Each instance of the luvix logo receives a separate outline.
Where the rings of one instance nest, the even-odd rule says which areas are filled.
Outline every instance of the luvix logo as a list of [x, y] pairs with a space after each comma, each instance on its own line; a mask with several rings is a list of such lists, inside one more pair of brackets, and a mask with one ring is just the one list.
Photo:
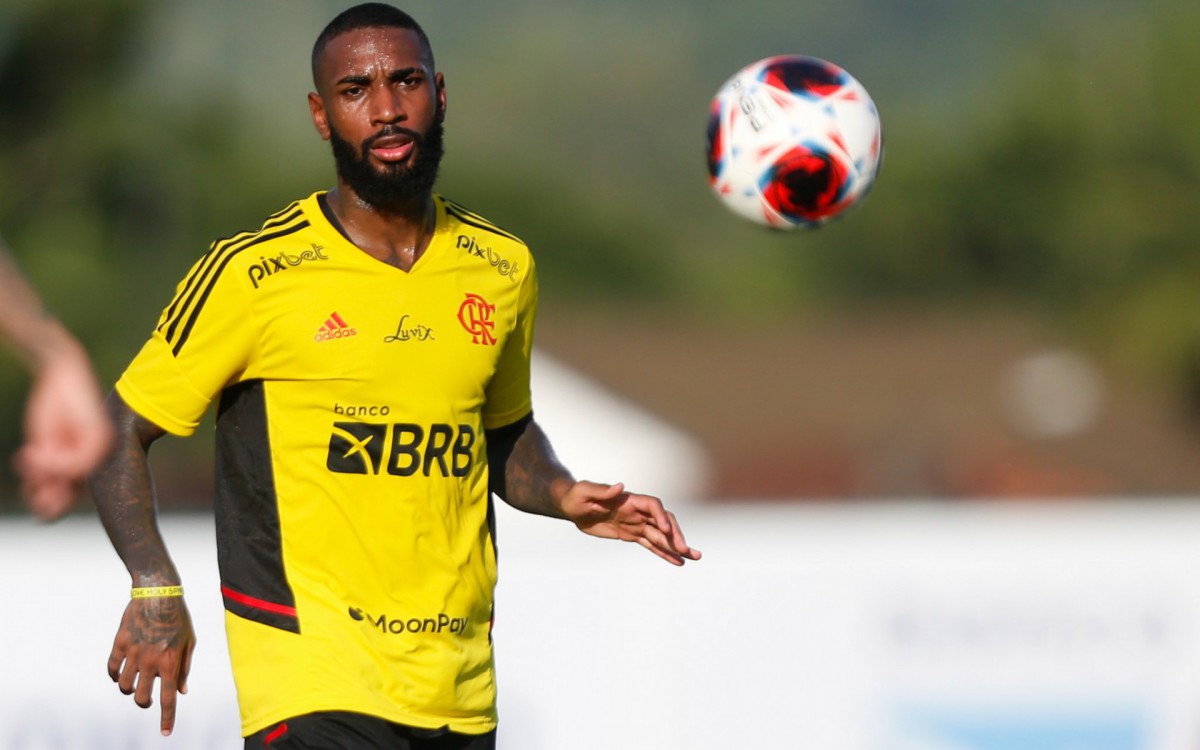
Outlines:
[[356, 329], [349, 326], [346, 322], [337, 312], [333, 312], [330, 316], [320, 328], [314, 337], [315, 341], [320, 342], [335, 339], [348, 337], [357, 335]]
[[457, 315], [458, 319], [462, 325], [472, 336], [472, 343], [486, 345], [495, 345], [497, 341], [493, 333], [495, 324], [492, 318], [496, 308], [479, 295], [467, 292], [465, 299], [460, 305]]
[[248, 275], [255, 289], [259, 287], [261, 281], [274, 274], [300, 265], [306, 261], [319, 260], [328, 260], [323, 247], [311, 242], [311, 248], [295, 255], [285, 252], [273, 257], [260, 257], [260, 263], [251, 265], [248, 270]]
[[357, 621], [367, 623], [384, 633], [398, 635], [406, 632], [413, 633], [428, 633], [441, 634], [447, 632], [453, 634], [461, 634], [465, 632], [468, 622], [467, 617], [453, 617], [444, 613], [438, 613], [436, 617], [414, 617], [390, 616], [386, 614], [375, 616], [358, 607], [350, 606], [348, 610], [349, 617]]
[[433, 331], [429, 326], [419, 323], [409, 322], [409, 315], [405, 314], [401, 316], [395, 333], [384, 337], [384, 343], [415, 341], [425, 341], [434, 340]]

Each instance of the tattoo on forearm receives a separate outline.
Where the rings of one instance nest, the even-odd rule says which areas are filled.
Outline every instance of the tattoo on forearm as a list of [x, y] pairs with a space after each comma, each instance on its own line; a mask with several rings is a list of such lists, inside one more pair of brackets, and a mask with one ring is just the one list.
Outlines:
[[114, 448], [107, 459], [91, 477], [90, 486], [101, 521], [115, 549], [134, 578], [156, 583], [177, 583], [178, 576], [167, 552], [157, 525], [155, 496], [147, 458], [148, 446], [163, 433], [161, 429], [139, 416], [114, 394], [109, 397], [108, 404], [117, 434]]
[[572, 480], [571, 474], [557, 459], [547, 437], [536, 422], [531, 422], [515, 443], [506, 465], [506, 501], [514, 507], [527, 512], [556, 517], [561, 517], [553, 492], [553, 485], [560, 480]]

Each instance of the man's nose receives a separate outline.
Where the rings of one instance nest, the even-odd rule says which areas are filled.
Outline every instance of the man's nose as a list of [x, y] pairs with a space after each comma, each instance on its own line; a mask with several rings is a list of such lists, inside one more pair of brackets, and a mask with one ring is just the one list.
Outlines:
[[383, 88], [375, 93], [371, 99], [371, 118], [373, 123], [381, 124], [398, 122], [407, 118], [400, 97], [388, 88]]

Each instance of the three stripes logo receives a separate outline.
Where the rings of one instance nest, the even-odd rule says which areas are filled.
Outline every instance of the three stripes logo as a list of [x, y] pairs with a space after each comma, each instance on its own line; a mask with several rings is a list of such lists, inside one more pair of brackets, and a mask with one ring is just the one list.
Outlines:
[[314, 337], [315, 341], [319, 342], [348, 337], [357, 335], [357, 330], [349, 326], [346, 322], [337, 312], [333, 312], [325, 322], [318, 330]]

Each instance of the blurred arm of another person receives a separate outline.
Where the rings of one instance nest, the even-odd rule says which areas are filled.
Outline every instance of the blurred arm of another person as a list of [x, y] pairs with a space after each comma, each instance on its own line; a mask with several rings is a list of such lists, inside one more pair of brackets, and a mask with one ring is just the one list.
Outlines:
[[72, 506], [77, 489], [106, 454], [114, 433], [88, 357], [80, 342], [44, 309], [41, 298], [17, 268], [0, 238], [0, 337], [20, 356], [34, 376], [24, 412], [24, 443], [14, 458], [24, 497], [32, 513], [47, 521], [64, 515]]

